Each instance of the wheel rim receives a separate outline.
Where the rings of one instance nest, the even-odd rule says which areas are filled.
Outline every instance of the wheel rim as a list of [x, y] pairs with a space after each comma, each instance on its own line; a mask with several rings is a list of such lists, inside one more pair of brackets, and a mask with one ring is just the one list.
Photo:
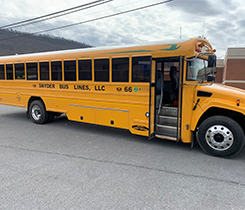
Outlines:
[[222, 151], [226, 150], [230, 148], [234, 142], [234, 137], [230, 129], [222, 125], [215, 125], [213, 126], [212, 126], [208, 129], [207, 130], [205, 137], [207, 143], [211, 148], [215, 150]]
[[38, 105], [34, 105], [32, 108], [32, 111], [31, 109], [33, 119], [37, 121], [40, 120], [41, 116], [42, 116], [40, 107]]

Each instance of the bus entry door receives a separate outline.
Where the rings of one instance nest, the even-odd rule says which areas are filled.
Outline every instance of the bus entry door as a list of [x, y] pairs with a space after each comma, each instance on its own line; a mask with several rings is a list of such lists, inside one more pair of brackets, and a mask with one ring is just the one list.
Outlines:
[[152, 60], [151, 73], [150, 83], [150, 87], [149, 106], [150, 104], [149, 109], [149, 139], [154, 137], [155, 133], [155, 96], [156, 80], [155, 76], [156, 62], [155, 60]]

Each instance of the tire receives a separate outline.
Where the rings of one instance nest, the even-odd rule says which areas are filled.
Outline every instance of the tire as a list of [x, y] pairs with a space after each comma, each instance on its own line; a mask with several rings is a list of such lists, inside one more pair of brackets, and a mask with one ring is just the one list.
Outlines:
[[244, 145], [244, 134], [243, 130], [239, 124], [234, 120], [228, 117], [224, 116], [214, 116], [208, 118], [202, 122], [198, 130], [197, 139], [200, 146], [203, 151], [210, 155], [216, 156], [231, 157], [236, 155], [240, 152]]
[[48, 123], [53, 121], [55, 116], [54, 112], [48, 112], [48, 116], [49, 114], [47, 121]]
[[49, 112], [46, 111], [44, 103], [40, 100], [36, 100], [32, 102], [29, 108], [29, 113], [30, 117], [34, 123], [39, 124], [43, 124], [47, 122], [49, 118]]

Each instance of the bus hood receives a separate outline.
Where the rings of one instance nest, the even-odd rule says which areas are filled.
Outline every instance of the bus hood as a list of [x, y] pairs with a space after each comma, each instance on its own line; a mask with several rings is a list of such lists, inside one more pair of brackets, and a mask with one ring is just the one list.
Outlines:
[[241, 105], [245, 106], [245, 90], [224, 85], [218, 84], [213, 84], [211, 85], [203, 85], [197, 86], [196, 91], [197, 89], [197, 97], [210, 97], [210, 96], [214, 99], [220, 100], [226, 102], [224, 101], [228, 101], [235, 105], [239, 99], [240, 101], [240, 105]]

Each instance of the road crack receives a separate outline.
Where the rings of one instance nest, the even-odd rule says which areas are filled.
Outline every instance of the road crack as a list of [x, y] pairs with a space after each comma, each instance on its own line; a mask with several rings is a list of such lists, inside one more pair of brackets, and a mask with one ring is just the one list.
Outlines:
[[236, 181], [221, 179], [210, 177], [202, 175], [197, 175], [183, 172], [179, 172], [170, 170], [153, 167], [146, 166], [128, 163], [126, 163], [110, 160], [105, 160], [92, 158], [80, 156], [73, 155], [61, 153], [52, 152], [39, 150], [22, 148], [18, 147], [9, 146], [5, 145], [0, 145], [1, 148], [5, 148], [10, 149], [23, 151], [30, 152], [45, 154], [52, 155], [60, 156], [70, 158], [79, 159], [87, 161], [91, 161], [99, 163], [110, 164], [135, 168], [140, 169], [148, 170], [152, 171], [161, 172], [169, 174], [177, 175], [202, 179], [223, 183], [236, 185], [245, 186], [245, 183], [241, 183]]

